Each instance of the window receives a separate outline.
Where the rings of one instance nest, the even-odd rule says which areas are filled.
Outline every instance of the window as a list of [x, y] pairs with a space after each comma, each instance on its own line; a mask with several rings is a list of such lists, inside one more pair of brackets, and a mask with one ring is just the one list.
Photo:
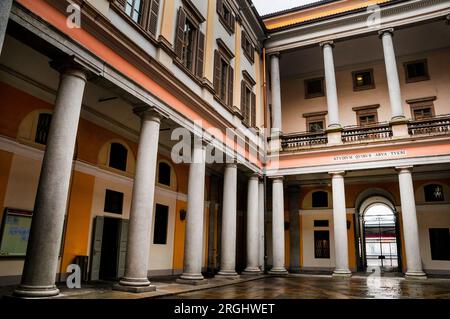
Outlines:
[[225, 28], [230, 34], [234, 33], [235, 29], [235, 18], [230, 8], [226, 3], [225, 0], [217, 0], [217, 12], [219, 16], [219, 19], [222, 24]]
[[169, 207], [164, 205], [156, 204], [155, 210], [154, 233], [153, 240], [153, 244], [158, 244], [163, 245], [167, 244], [167, 239], [168, 217], [168, 213]]
[[306, 128], [308, 132], [314, 133], [323, 132], [325, 128], [325, 115], [328, 113], [325, 111], [323, 112], [318, 112], [304, 113], [303, 116], [306, 120]]
[[171, 169], [170, 165], [164, 162], [160, 162], [158, 166], [158, 183], [168, 186], [172, 185], [171, 184]]
[[425, 201], [428, 202], [439, 202], [444, 201], [444, 194], [442, 185], [436, 184], [429, 184], [431, 185], [427, 185], [424, 187]]
[[429, 231], [430, 238], [431, 256], [432, 260], [450, 260], [450, 230], [447, 228], [430, 228]]
[[217, 42], [219, 49], [215, 50], [214, 57], [214, 88], [216, 95], [220, 102], [227, 106], [231, 108], [233, 107], [233, 91], [234, 71], [231, 65], [231, 59], [234, 57], [232, 53], [226, 46], [221, 39], [218, 39]]
[[428, 68], [426, 59], [422, 60], [420, 60], [408, 62], [404, 63], [405, 73], [406, 83], [410, 83], [415, 82], [429, 80]]
[[430, 118], [435, 116], [434, 109], [434, 103], [433, 103], [436, 98], [437, 97], [434, 96], [430, 97], [407, 100], [406, 102], [410, 105], [412, 118], [415, 120], [418, 120]]
[[352, 110], [356, 112], [357, 122], [358, 126], [365, 126], [374, 124], [378, 123], [378, 117], [377, 110], [380, 106], [381, 105], [377, 104], [375, 105], [364, 106], [358, 107], [354, 107]]
[[328, 230], [324, 231], [314, 231], [314, 240], [315, 258], [324, 259], [329, 259], [330, 257], [330, 247], [329, 232]]
[[123, 193], [107, 189], [106, 189], [104, 205], [104, 212], [107, 212], [117, 214], [122, 214], [123, 208], [123, 203], [124, 195]]
[[35, 138], [35, 142], [41, 144], [46, 145], [50, 127], [51, 120], [52, 118], [52, 114], [46, 113], [43, 113], [39, 114], [36, 132]]
[[205, 20], [190, 2], [191, 1], [182, 1], [187, 6], [184, 8], [180, 8], [178, 12], [177, 27], [174, 50], [181, 63], [181, 65], [193, 75], [199, 78], [203, 78], [204, 58], [204, 51], [205, 39], [204, 35], [200, 30], [200, 24]]
[[119, 143], [111, 143], [110, 149], [109, 162], [109, 166], [116, 169], [123, 171], [126, 171], [127, 165], [127, 159], [128, 151], [126, 147]]
[[254, 52], [255, 50], [246, 32], [244, 31], [242, 31], [241, 39], [242, 45], [243, 50], [244, 54], [251, 63], [254, 63]]
[[313, 193], [312, 194], [312, 207], [328, 207], [328, 193], [324, 191], [317, 191]]
[[155, 37], [156, 33], [158, 19], [159, 9], [160, 0], [116, 0], [116, 4], [118, 5], [120, 9], [124, 11], [127, 16], [137, 24], [138, 24], [146, 31], [150, 32]]
[[325, 92], [324, 89], [324, 79], [323, 77], [321, 78], [311, 79], [305, 80], [305, 97], [306, 99], [324, 96]]
[[327, 220], [314, 220], [314, 227], [329, 227], [329, 221]]
[[244, 118], [244, 123], [251, 127], [256, 127], [256, 96], [253, 92], [253, 88], [256, 83], [248, 73], [247, 71], [243, 71], [243, 79], [241, 83], [241, 111]]
[[371, 89], [375, 88], [373, 75], [373, 71], [374, 70], [370, 69], [369, 70], [365, 70], [352, 72], [353, 82], [353, 87], [354, 91], [357, 91]]

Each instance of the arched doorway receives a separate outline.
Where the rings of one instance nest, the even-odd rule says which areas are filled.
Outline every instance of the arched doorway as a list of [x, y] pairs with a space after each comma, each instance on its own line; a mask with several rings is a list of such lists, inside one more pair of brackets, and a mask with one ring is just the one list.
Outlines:
[[365, 263], [367, 271], [378, 268], [383, 271], [398, 271], [398, 265], [397, 235], [396, 226], [396, 216], [394, 211], [390, 207], [383, 203], [374, 203], [366, 208], [362, 215], [363, 221], [362, 220], [364, 235]]

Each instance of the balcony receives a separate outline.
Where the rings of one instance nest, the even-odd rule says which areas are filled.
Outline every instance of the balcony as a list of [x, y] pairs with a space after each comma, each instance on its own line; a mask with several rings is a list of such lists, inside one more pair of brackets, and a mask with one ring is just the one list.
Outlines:
[[420, 136], [435, 135], [439, 135], [448, 134], [450, 130], [450, 114], [442, 115], [431, 118], [416, 120], [412, 121], [408, 123], [408, 131], [410, 136]]
[[328, 143], [327, 134], [323, 132], [306, 132], [296, 133], [284, 135], [281, 138], [281, 146], [283, 151], [292, 151], [306, 148], [310, 148], [316, 146], [323, 146]]
[[373, 125], [361, 126], [353, 126], [345, 127], [342, 132], [342, 143], [355, 143], [372, 141], [377, 140], [384, 140], [389, 139], [393, 136], [392, 129], [388, 123], [378, 123]]

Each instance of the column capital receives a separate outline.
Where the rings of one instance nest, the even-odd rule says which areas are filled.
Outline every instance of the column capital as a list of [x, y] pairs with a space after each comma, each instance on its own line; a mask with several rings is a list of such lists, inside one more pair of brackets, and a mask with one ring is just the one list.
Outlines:
[[325, 40], [327, 41], [323, 41], [319, 43], [319, 46], [323, 48], [328, 45], [329, 47], [330, 45], [333, 49], [335, 46], [335, 44], [333, 40]]
[[138, 104], [133, 107], [133, 113], [140, 117], [143, 121], [144, 119], [148, 120], [160, 122], [162, 118], [167, 117], [158, 109], [155, 106], [151, 106], [146, 104]]
[[339, 176], [343, 177], [346, 173], [345, 171], [332, 171], [327, 173], [330, 175], [332, 175], [332, 177]]
[[61, 74], [70, 75], [78, 77], [87, 82], [88, 75], [96, 76], [101, 74], [101, 70], [94, 66], [86, 63], [75, 56], [69, 56], [67, 57], [63, 57], [55, 59], [49, 62], [50, 66]]
[[281, 58], [281, 53], [278, 51], [274, 52], [272, 52], [267, 54], [269, 57], [270, 58], [274, 57]]
[[394, 34], [394, 28], [384, 28], [386, 29], [382, 29], [378, 31], [378, 34], [380, 38], [385, 34], [387, 33], [391, 35], [392, 37]]
[[399, 175], [401, 173], [411, 173], [413, 169], [413, 166], [411, 165], [407, 165], [403, 166], [399, 166], [394, 168], [398, 171]]
[[225, 168], [237, 168], [237, 162], [235, 161], [231, 163], [226, 163], [225, 166]]
[[248, 175], [250, 181], [251, 180], [259, 180], [260, 176], [260, 174], [253, 172], [252, 172]]
[[273, 181], [271, 182], [283, 182], [284, 178], [284, 176], [282, 175], [277, 175], [275, 176], [269, 176], [267, 177]]

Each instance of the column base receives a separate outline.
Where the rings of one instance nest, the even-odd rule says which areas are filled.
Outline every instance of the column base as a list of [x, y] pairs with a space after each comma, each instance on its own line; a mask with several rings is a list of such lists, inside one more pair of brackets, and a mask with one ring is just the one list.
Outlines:
[[337, 269], [333, 271], [332, 277], [348, 278], [352, 276], [352, 272], [348, 269]]
[[240, 278], [240, 275], [234, 271], [219, 271], [218, 274], [216, 274], [214, 278], [219, 279], [235, 280]]
[[427, 279], [427, 277], [426, 273], [422, 272], [406, 272], [405, 275], [405, 279], [413, 280], [416, 279], [422, 280]]
[[146, 278], [133, 278], [123, 277], [119, 282], [119, 283], [113, 286], [113, 290], [126, 292], [139, 293], [140, 293], [155, 291], [157, 286], [151, 285], [150, 281]]
[[196, 285], [203, 285], [208, 283], [209, 282], [205, 279], [204, 279], [203, 275], [199, 274], [182, 274], [177, 280], [176, 278], [176, 282], [181, 284]]
[[40, 298], [53, 297], [59, 295], [60, 291], [59, 290], [55, 285], [47, 286], [36, 286], [24, 285], [20, 285], [19, 287], [14, 290], [13, 295], [17, 297], [26, 298]]
[[261, 270], [257, 267], [247, 267], [242, 273], [242, 275], [259, 275], [261, 274]]
[[287, 276], [289, 274], [287, 270], [283, 267], [281, 268], [272, 268], [268, 273], [271, 275], [276, 275]]

